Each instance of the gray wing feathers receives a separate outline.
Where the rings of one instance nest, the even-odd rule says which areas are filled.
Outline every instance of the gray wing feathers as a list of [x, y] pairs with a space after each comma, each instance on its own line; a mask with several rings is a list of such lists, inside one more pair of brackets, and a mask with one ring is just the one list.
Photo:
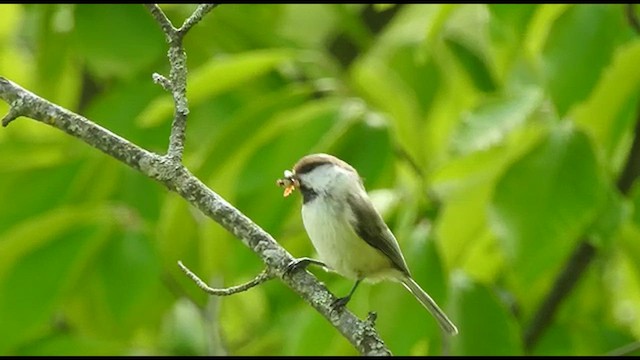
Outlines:
[[410, 273], [397, 242], [394, 236], [387, 226], [384, 221], [368, 199], [364, 198], [362, 194], [351, 194], [347, 200], [355, 217], [355, 221], [351, 223], [355, 231], [363, 240], [389, 257], [395, 267], [410, 277]]

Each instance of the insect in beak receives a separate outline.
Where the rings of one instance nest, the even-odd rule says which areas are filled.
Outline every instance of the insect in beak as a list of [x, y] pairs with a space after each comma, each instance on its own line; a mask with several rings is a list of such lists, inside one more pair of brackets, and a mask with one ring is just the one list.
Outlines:
[[299, 183], [292, 172], [288, 170], [284, 170], [284, 178], [282, 179], [278, 179], [276, 183], [277, 183], [277, 185], [284, 188], [284, 192], [283, 196], [286, 197], [290, 195], [296, 188], [297, 187], [299, 187]]

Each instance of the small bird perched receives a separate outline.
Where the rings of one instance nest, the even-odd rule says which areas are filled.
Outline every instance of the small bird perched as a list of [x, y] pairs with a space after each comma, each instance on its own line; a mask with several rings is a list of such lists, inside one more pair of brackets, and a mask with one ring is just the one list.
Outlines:
[[429, 295], [413, 280], [396, 239], [370, 200], [359, 175], [355, 169], [347, 163], [333, 156], [326, 154], [312, 154], [301, 158], [291, 171], [285, 170], [283, 179], [278, 179], [277, 184], [285, 189], [284, 196], [290, 195], [295, 189], [299, 189], [303, 197], [302, 214], [303, 223], [308, 235], [316, 250], [321, 261], [307, 258], [298, 259], [290, 265], [290, 269], [307, 266], [311, 263], [323, 266], [343, 276], [357, 281], [347, 296], [336, 300], [332, 306], [337, 307], [345, 306], [362, 280], [374, 282], [382, 280], [392, 280], [401, 282], [436, 319], [441, 328], [449, 334], [454, 335], [458, 333], [457, 328]]

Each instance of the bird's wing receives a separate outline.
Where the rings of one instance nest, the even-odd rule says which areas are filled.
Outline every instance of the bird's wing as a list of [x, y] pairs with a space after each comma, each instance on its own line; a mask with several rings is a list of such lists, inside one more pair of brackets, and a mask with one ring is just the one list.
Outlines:
[[374, 207], [370, 200], [366, 198], [366, 193], [361, 193], [351, 194], [347, 199], [354, 217], [350, 223], [358, 235], [371, 246], [379, 250], [389, 258], [397, 269], [410, 276], [410, 273], [397, 241], [380, 215]]

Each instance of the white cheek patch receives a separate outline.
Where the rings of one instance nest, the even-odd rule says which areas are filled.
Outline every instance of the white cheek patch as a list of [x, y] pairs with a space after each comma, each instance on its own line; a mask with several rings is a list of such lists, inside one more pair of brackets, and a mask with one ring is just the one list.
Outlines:
[[323, 165], [317, 167], [310, 172], [303, 175], [308, 185], [315, 190], [321, 192], [326, 192], [330, 189], [332, 184], [336, 179], [339, 174], [333, 167], [327, 165]]

